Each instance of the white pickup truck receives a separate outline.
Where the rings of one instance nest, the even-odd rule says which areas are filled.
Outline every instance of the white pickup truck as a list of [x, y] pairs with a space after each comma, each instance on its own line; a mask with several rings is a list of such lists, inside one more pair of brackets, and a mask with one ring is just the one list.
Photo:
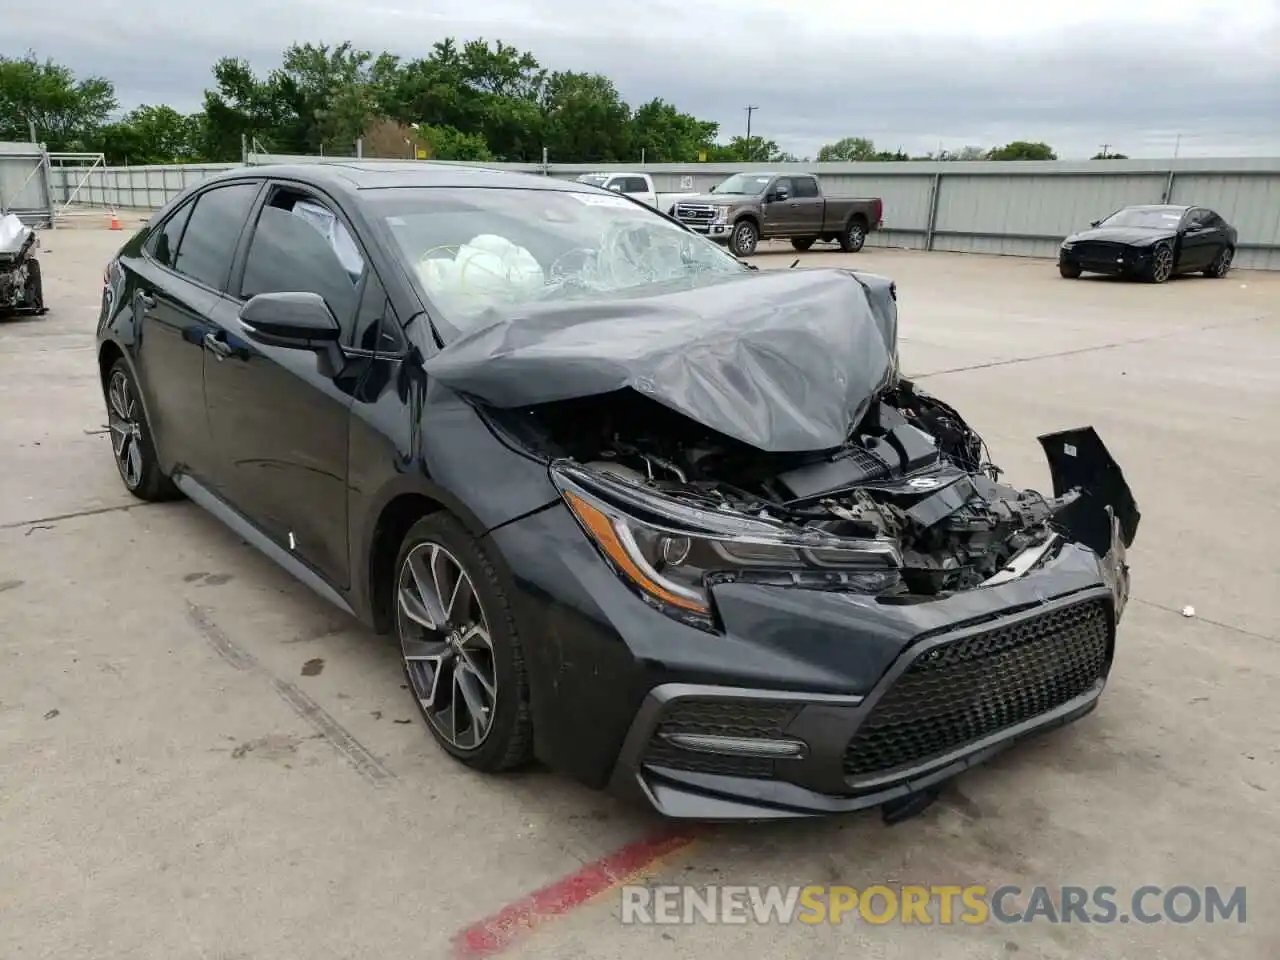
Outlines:
[[675, 204], [679, 199], [697, 195], [693, 192], [683, 193], [657, 193], [651, 176], [645, 173], [631, 172], [611, 172], [609, 173], [590, 173], [577, 176], [577, 181], [628, 195], [641, 202], [645, 203], [671, 215]]

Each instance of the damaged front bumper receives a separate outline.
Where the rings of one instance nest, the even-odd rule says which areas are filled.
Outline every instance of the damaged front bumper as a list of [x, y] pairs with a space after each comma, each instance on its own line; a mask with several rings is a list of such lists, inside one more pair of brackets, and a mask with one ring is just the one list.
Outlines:
[[730, 631], [789, 630], [797, 657], [828, 659], [835, 673], [867, 674], [872, 662], [894, 648], [897, 652], [865, 693], [838, 694], [724, 686], [712, 683], [666, 683], [651, 689], [630, 727], [611, 781], [615, 791], [644, 799], [667, 817], [706, 820], [804, 817], [888, 806], [922, 793], [1027, 736], [1075, 720], [1095, 708], [1108, 677], [1115, 649], [1116, 599], [1095, 554], [1070, 544], [1037, 571], [1022, 579], [919, 606], [877, 608], [873, 600], [814, 594], [785, 596], [761, 587], [740, 588], [718, 599]]
[[1056, 491], [1078, 490], [1070, 512], [1058, 517], [1062, 534], [1025, 552], [979, 587], [938, 596], [890, 599], [866, 593], [744, 581], [716, 582], [709, 589], [717, 627], [714, 632], [664, 616], [626, 587], [581, 534], [571, 511], [563, 504], [493, 532], [498, 548], [526, 572], [522, 599], [547, 634], [527, 646], [540, 751], [552, 766], [571, 768], [593, 782], [601, 765], [614, 792], [643, 800], [669, 818], [707, 820], [792, 818], [907, 805], [942, 782], [1029, 735], [1075, 720], [1095, 708], [1110, 675], [1118, 623], [1130, 590], [1125, 548], [1133, 541], [1140, 515], [1124, 478], [1091, 428], [1042, 436]]

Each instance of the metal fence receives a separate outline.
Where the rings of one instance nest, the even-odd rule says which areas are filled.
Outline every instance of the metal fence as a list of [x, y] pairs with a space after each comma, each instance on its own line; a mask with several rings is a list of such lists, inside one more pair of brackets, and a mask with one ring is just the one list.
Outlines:
[[[1054, 257], [1062, 237], [1123, 206], [1140, 203], [1192, 203], [1212, 208], [1236, 226], [1239, 236], [1237, 267], [1280, 271], [1280, 158], [1014, 162], [906, 162], [785, 164], [769, 167], [780, 172], [818, 173], [827, 194], [883, 198], [885, 227], [867, 240], [873, 246], [1041, 257]], [[108, 168], [93, 172], [80, 190], [79, 199], [98, 206], [156, 208], [193, 183], [239, 164], [203, 164], [199, 165]], [[760, 169], [760, 164], [670, 164], [627, 165], [485, 163], [485, 167], [571, 178], [585, 172], [630, 169], [650, 173], [659, 192], [704, 191], [732, 173]], [[51, 190], [55, 202], [66, 203], [83, 171], [52, 169]], [[342, 162], [331, 157], [303, 157], [248, 153], [248, 164]], [[404, 163], [409, 161], [366, 160], [362, 163]]]
[[53, 217], [52, 201], [46, 156], [38, 144], [0, 142], [0, 215], [15, 214], [25, 223], [32, 226], [49, 224]]

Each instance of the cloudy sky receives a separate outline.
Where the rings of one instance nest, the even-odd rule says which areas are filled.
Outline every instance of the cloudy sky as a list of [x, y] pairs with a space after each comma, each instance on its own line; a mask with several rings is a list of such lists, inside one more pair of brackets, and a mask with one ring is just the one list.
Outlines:
[[1025, 139], [1051, 142], [1063, 158], [1089, 157], [1104, 144], [1132, 156], [1169, 156], [1177, 140], [1181, 156], [1280, 155], [1280, 0], [1073, 0], [1068, 4], [1015, 0], [893, 0], [887, 4], [841, 0], [630, 0], [626, 3], [555, 0], [172, 0], [145, 11], [141, 0], [58, 0], [55, 17], [39, 3], [14, 3], [5, 13], [0, 53], [17, 55], [28, 49], [114, 81], [122, 106], [166, 102], [183, 110], [197, 108], [218, 56], [243, 56], [263, 73], [278, 63], [281, 50], [292, 41], [337, 42], [348, 39], [365, 48], [419, 57], [440, 37], [500, 39], [532, 51], [547, 68], [604, 72], [634, 106], [657, 95], [720, 125], [722, 138], [744, 132], [746, 104], [758, 105], [752, 129], [802, 157], [845, 135], [869, 136], [882, 148], [916, 152]]

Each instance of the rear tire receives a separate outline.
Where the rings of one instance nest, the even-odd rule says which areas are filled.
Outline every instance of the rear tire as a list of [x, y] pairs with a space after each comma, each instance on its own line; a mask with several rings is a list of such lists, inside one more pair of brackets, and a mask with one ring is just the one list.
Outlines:
[[808, 237], [806, 238], [792, 238], [791, 243], [794, 249], [799, 252], [804, 252], [809, 250], [816, 241], [816, 238]]
[[839, 241], [842, 251], [846, 253], [855, 253], [860, 251], [865, 244], [866, 236], [866, 224], [861, 217], [855, 217], [850, 222], [840, 236]]
[[1205, 276], [1214, 279], [1222, 279], [1226, 277], [1231, 268], [1234, 252], [1233, 247], [1227, 246], [1220, 253], [1213, 263], [1203, 271]]
[[1080, 277], [1082, 273], [1082, 269], [1077, 265], [1059, 262], [1059, 269], [1061, 277], [1068, 279], [1076, 279]]
[[119, 357], [110, 368], [104, 386], [113, 456], [125, 487], [134, 496], [143, 501], [153, 502], [175, 499], [181, 496], [169, 476], [162, 472], [137, 385], [125, 360]]

